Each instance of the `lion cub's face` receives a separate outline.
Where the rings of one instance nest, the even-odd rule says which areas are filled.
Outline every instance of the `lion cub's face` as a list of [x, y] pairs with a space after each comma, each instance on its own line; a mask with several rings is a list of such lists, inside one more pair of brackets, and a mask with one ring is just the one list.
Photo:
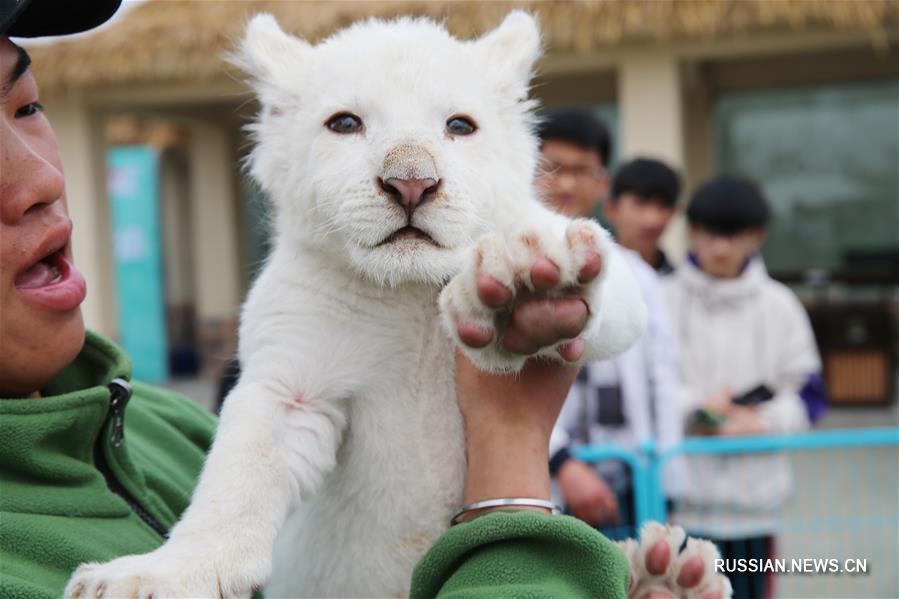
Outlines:
[[457, 270], [460, 251], [471, 244], [500, 214], [514, 211], [516, 197], [525, 202], [536, 160], [536, 143], [532, 135], [527, 88], [533, 63], [539, 55], [539, 37], [533, 17], [519, 12], [510, 14], [499, 28], [477, 41], [454, 40], [442, 27], [425, 20], [370, 21], [356, 24], [314, 47], [283, 32], [271, 15], [258, 15], [250, 22], [237, 61], [251, 75], [263, 109], [253, 129], [258, 144], [251, 157], [252, 173], [275, 202], [277, 243], [311, 245], [339, 256], [373, 281], [392, 285], [408, 281], [439, 283]]

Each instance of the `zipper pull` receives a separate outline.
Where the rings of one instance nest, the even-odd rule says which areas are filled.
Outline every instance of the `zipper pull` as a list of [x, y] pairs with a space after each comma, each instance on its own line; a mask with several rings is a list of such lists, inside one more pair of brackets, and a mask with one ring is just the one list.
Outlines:
[[110, 439], [112, 447], [117, 448], [121, 446], [124, 438], [124, 410], [132, 394], [132, 389], [129, 383], [125, 380], [121, 378], [114, 378], [108, 386], [111, 394], [110, 405], [110, 416], [112, 420], [112, 430]]

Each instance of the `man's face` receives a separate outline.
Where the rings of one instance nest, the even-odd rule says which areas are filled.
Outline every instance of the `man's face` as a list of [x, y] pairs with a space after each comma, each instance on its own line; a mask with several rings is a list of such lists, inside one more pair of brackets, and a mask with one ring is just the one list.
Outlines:
[[86, 292], [84, 279], [73, 266], [70, 240], [72, 225], [67, 215], [62, 166], [54, 134], [38, 103], [38, 90], [25, 54], [5, 37], [0, 37], [0, 208], [0, 398], [31, 396], [49, 382], [78, 354], [84, 342], [84, 328], [80, 308]]
[[605, 197], [608, 191], [608, 176], [597, 152], [567, 141], [547, 139], [541, 147], [543, 166], [540, 184], [551, 207], [558, 212], [573, 217], [588, 217], [592, 215], [599, 201]]
[[653, 198], [647, 198], [628, 192], [624, 192], [616, 199], [605, 202], [603, 209], [605, 217], [615, 228], [616, 240], [623, 246], [636, 251], [644, 255], [649, 255], [654, 252], [664, 231], [674, 212], [673, 206], [668, 206]]
[[760, 230], [749, 230], [729, 235], [713, 233], [702, 227], [691, 225], [689, 231], [689, 240], [691, 249], [695, 255], [703, 271], [715, 278], [734, 278], [740, 274], [747, 260], [759, 250], [764, 239], [764, 232]]

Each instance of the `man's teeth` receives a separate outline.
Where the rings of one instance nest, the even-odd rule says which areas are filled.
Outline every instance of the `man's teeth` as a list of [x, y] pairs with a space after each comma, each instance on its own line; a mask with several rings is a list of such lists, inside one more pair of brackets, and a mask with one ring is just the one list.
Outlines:
[[52, 265], [50, 269], [50, 273], [51, 277], [50, 284], [56, 283], [60, 281], [62, 277], [62, 273], [56, 265]]
[[48, 257], [36, 263], [26, 270], [18, 275], [14, 283], [16, 287], [23, 289], [33, 289], [48, 286], [61, 282], [64, 275], [64, 270], [59, 260]]

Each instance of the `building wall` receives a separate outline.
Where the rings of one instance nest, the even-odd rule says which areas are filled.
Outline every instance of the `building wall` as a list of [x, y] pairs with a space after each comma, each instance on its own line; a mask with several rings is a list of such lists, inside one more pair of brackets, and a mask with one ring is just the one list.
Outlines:
[[[697, 43], [626, 45], [584, 57], [548, 57], [542, 72], [538, 93], [555, 105], [589, 103], [599, 96], [618, 103], [620, 152], [619, 162], [642, 154], [665, 160], [681, 171], [685, 185], [684, 201], [698, 184], [716, 173], [720, 165], [714, 140], [714, 113], [717, 97], [734, 90], [781, 89], [818, 83], [841, 83], [888, 80], [899, 76], [899, 54], [896, 37], [874, 40], [866, 36], [819, 32], [797, 33], [771, 33], [752, 36], [736, 36], [732, 39]], [[672, 222], [662, 241], [663, 247], [675, 258], [683, 257], [687, 244], [685, 222], [679, 214]]]

